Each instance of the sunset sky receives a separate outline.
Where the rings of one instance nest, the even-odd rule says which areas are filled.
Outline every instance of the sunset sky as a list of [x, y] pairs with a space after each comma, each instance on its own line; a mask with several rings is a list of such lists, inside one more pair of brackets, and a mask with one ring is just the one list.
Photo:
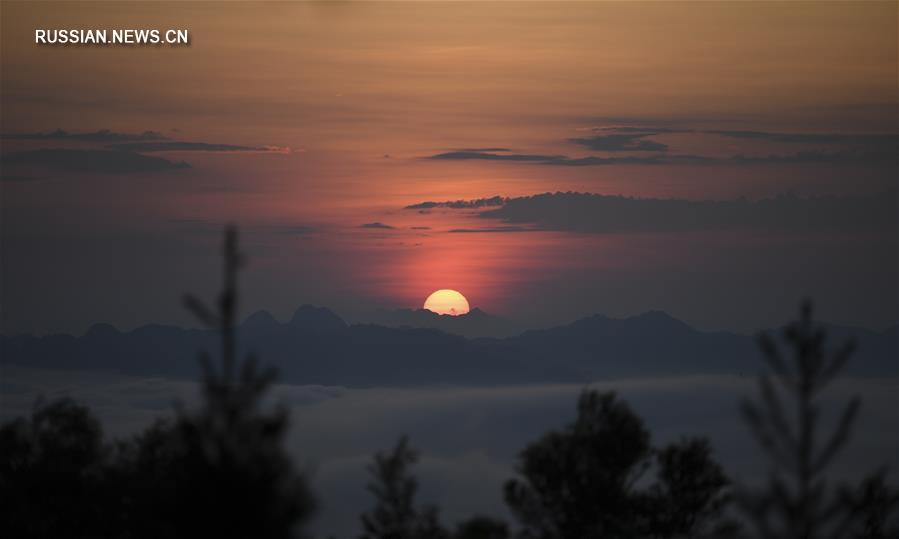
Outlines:
[[[657, 309], [702, 328], [747, 332], [786, 321], [803, 295], [815, 298], [826, 321], [879, 329], [897, 322], [899, 264], [897, 2], [669, 3], [364, 2], [184, 4], [3, 3], [0, 55], [2, 130], [0, 332], [81, 333], [94, 322], [106, 321], [126, 330], [148, 322], [190, 324], [177, 299], [187, 290], [208, 296], [217, 288], [222, 225], [238, 223], [249, 265], [243, 276], [244, 314], [266, 308], [282, 321], [304, 302], [329, 307], [350, 320], [363, 320], [376, 309], [418, 308], [432, 291], [448, 287], [463, 292], [474, 308], [536, 326], [558, 325], [595, 312], [619, 317]], [[129, 28], [189, 28], [190, 46], [72, 47], [34, 45], [35, 28]]]

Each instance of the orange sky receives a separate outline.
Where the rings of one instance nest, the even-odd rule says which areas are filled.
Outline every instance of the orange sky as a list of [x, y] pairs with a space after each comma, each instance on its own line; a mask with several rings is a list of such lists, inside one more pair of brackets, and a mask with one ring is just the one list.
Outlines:
[[[174, 152], [155, 155], [189, 162], [192, 168], [126, 178], [93, 176], [70, 182], [59, 180], [2, 186], [9, 246], [46, 244], [41, 254], [23, 254], [21, 265], [9, 269], [8, 280], [64, 256], [57, 246], [66, 238], [101, 244], [118, 235], [173, 237], [190, 244], [181, 226], [236, 221], [248, 230], [259, 276], [251, 279], [254, 307], [269, 307], [284, 317], [294, 305], [311, 300], [351, 311], [371, 307], [416, 307], [433, 288], [458, 288], [485, 310], [559, 320], [606, 309], [613, 315], [664, 307], [702, 324], [719, 321], [673, 291], [654, 298], [628, 277], [628, 299], [593, 284], [646, 268], [640, 261], [654, 256], [633, 252], [661, 241], [556, 232], [458, 234], [448, 230], [486, 226], [474, 211], [413, 212], [402, 207], [420, 202], [567, 191], [697, 199], [756, 198], [791, 191], [806, 195], [880, 192], [896, 184], [882, 169], [854, 164], [711, 165], [688, 163], [659, 165], [555, 166], [516, 161], [430, 159], [426, 157], [467, 148], [507, 148], [520, 155], [612, 156], [570, 143], [597, 127], [645, 125], [669, 128], [651, 139], [679, 154], [764, 156], [803, 150], [774, 142], [712, 136], [704, 131], [729, 130], [823, 134], [895, 133], [897, 97], [897, 3], [601, 2], [483, 2], [159, 3], [2, 3], [2, 132], [157, 131], [170, 139], [239, 145], [290, 147], [291, 154]], [[35, 47], [34, 28], [189, 28], [190, 47]], [[158, 299], [140, 299], [141, 312], [110, 297], [81, 312], [74, 308], [39, 321], [49, 302], [22, 292], [23, 319], [7, 323], [44, 330], [81, 327], [111, 311], [125, 325], [171, 316]], [[89, 265], [130, 264], [113, 256], [86, 264], [78, 287], [129, 286], [129, 280]], [[895, 305], [882, 304], [845, 312], [845, 319], [874, 324], [891, 318]], [[776, 311], [773, 304], [722, 325], [749, 327]], [[46, 147], [43, 141], [3, 140], [4, 153]], [[149, 288], [186, 287], [203, 279], [166, 276]], [[299, 237], [264, 233], [272, 227], [309, 227], [317, 232]], [[565, 294], [585, 295], [564, 305], [553, 289], [560, 280], [578, 284]], [[66, 282], [46, 285], [76, 303], [84, 303]], [[657, 263], [683, 267], [675, 252]], [[358, 228], [377, 221], [392, 229]], [[294, 275], [318, 284], [291, 283]], [[54, 146], [83, 147], [69, 140]], [[199, 244], [214, 250], [213, 238]]]

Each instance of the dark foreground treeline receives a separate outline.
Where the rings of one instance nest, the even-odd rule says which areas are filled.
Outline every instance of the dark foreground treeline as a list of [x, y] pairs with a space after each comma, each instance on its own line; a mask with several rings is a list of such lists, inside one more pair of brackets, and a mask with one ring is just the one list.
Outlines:
[[[520, 452], [516, 476], [506, 483], [503, 494], [515, 523], [477, 515], [450, 528], [440, 520], [439, 508], [416, 501], [417, 482], [411, 470], [417, 456], [403, 437], [392, 450], [376, 454], [370, 467], [373, 506], [361, 516], [361, 539], [591, 539], [732, 537], [811, 538], [898, 538], [899, 493], [887, 484], [882, 468], [852, 485], [828, 485], [827, 466], [849, 440], [860, 400], [850, 401], [832, 434], [819, 432], [818, 395], [853, 355], [852, 341], [829, 353], [824, 331], [812, 322], [810, 306], [805, 304], [799, 320], [784, 331], [785, 348], [764, 335], [759, 342], [770, 373], [761, 377], [759, 401], [744, 403], [743, 414], [768, 459], [771, 472], [767, 487], [751, 489], [732, 483], [716, 460], [706, 439], [688, 439], [656, 448], [643, 422], [616, 394], [585, 390], [578, 400], [576, 420], [561, 429], [547, 433]], [[0, 427], [0, 535], [13, 538], [186, 538], [209, 537], [258, 538], [301, 537], [317, 506], [307, 478], [295, 468], [282, 443], [289, 419], [286, 408], [263, 409], [261, 403], [275, 373], [260, 369], [254, 357], [238, 362], [235, 350], [236, 275], [241, 262], [233, 230], [225, 241], [225, 285], [215, 310], [188, 296], [186, 304], [205, 324], [220, 331], [222, 356], [218, 366], [205, 356], [201, 406], [194, 410], [177, 408], [173, 418], [160, 420], [129, 440], [108, 442], [91, 410], [68, 400], [37, 404], [31, 417], [17, 419]]]

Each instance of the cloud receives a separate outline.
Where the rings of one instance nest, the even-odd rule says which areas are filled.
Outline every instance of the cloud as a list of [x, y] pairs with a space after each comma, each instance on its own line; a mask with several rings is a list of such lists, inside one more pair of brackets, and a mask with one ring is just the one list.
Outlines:
[[762, 140], [789, 143], [826, 144], [875, 145], [892, 145], [894, 152], [899, 141], [899, 134], [858, 134], [836, 133], [786, 133], [740, 130], [707, 130], [702, 133], [724, 136], [732, 138]]
[[[348, 389], [344, 387], [277, 384], [272, 387], [272, 401], [285, 403], [292, 417], [285, 444], [298, 466], [313, 466], [312, 480], [323, 507], [309, 531], [314, 536], [358, 537], [360, 513], [371, 507], [372, 499], [365, 486], [369, 479], [366, 469], [374, 453], [393, 446], [400, 435], [406, 433], [422, 457], [412, 470], [419, 479], [421, 500], [440, 504], [442, 521], [451, 524], [478, 512], [509, 519], [502, 495], [502, 484], [514, 475], [517, 456], [523, 448], [549, 430], [562, 428], [576, 417], [575, 401], [585, 384], [544, 384], [528, 386], [464, 387], [421, 387]], [[674, 378], [624, 379], [589, 384], [599, 391], [616, 391], [645, 421], [656, 447], [686, 436], [709, 436], [716, 458], [734, 479], [764, 478], [765, 465], [748, 430], [738, 418], [739, 402], [745, 395], [755, 395], [755, 377], [695, 376]], [[198, 405], [200, 391], [196, 382], [97, 373], [7, 366], [4, 375], [4, 401], [0, 416], [3, 421], [30, 413], [37, 396], [57, 397], [65, 394], [91, 407], [110, 437], [126, 437], [141, 431], [159, 417], [172, 417], [172, 403], [177, 400], [190, 409]], [[822, 398], [821, 407], [834, 411], [853, 395], [865, 395], [862, 410], [845, 455], [834, 462], [832, 481], [861, 477], [872, 463], [890, 465], [894, 470], [899, 460], [894, 379], [879, 380], [838, 378]], [[833, 413], [822, 413], [821, 428], [830, 430], [839, 417]]]
[[672, 155], [674, 156], [633, 157], [635, 156], [621, 157], [601, 157], [591, 156], [579, 158], [563, 158], [539, 163], [543, 165], [576, 166], [629, 165], [651, 165], [674, 164], [708, 164], [716, 162], [714, 158], [696, 155]]
[[469, 228], [458, 228], [449, 230], [450, 233], [506, 233], [529, 232], [539, 231], [538, 230], [516, 226], [506, 226], [502, 227], [480, 228], [473, 229]]
[[167, 140], [167, 137], [155, 131], [145, 131], [141, 133], [125, 133], [115, 132], [105, 129], [92, 132], [73, 133], [60, 129], [54, 131], [44, 132], [12, 133], [5, 133], [0, 136], [1, 139], [24, 140], [72, 140], [94, 142], [103, 142], [107, 143], [118, 142], [143, 141], [156, 141]]
[[871, 165], [872, 164], [899, 164], [899, 151], [895, 148], [889, 148], [877, 149], [868, 149], [837, 151], [802, 151], [789, 154], [774, 154], [763, 156], [751, 156], [737, 155], [730, 158], [729, 162], [736, 164], [748, 165], [781, 164], [811, 164], [818, 163]]
[[653, 157], [598, 157], [568, 158], [538, 163], [544, 165], [573, 166], [627, 165], [768, 165], [828, 163], [835, 164], [855, 164], [866, 165], [871, 164], [896, 163], [899, 158], [899, 154], [889, 152], [869, 151], [805, 151], [788, 154], [772, 154], [761, 156], [751, 156], [739, 155], [723, 158], [691, 154], [672, 155]]
[[492, 153], [484, 151], [474, 150], [462, 150], [456, 151], [446, 152], [429, 156], [428, 159], [439, 160], [486, 160], [509, 161], [540, 162], [546, 162], [563, 159], [568, 157], [557, 155], [521, 154]]
[[249, 146], [213, 143], [178, 141], [167, 141], [165, 142], [141, 142], [114, 144], [106, 146], [110, 149], [143, 153], [181, 151], [204, 152], [252, 152], [275, 153], [289, 153], [290, 149], [272, 146]]
[[370, 223], [362, 224], [357, 228], [374, 229], [387, 229], [391, 230], [395, 228], [395, 227], [379, 222], [372, 222]]
[[141, 133], [124, 133], [111, 131], [106, 129], [93, 132], [70, 132], [60, 129], [54, 131], [18, 133], [3, 133], [0, 138], [12, 140], [63, 140], [105, 143], [107, 149], [144, 153], [170, 151], [221, 152], [262, 152], [285, 153], [290, 152], [290, 148], [274, 146], [253, 146], [183, 141], [174, 141], [156, 131], [145, 131]]
[[[847, 164], [896, 164], [899, 159], [899, 134], [809, 133], [784, 133], [744, 130], [707, 130], [635, 125], [620, 125], [590, 128], [593, 136], [570, 138], [566, 141], [595, 152], [658, 152], [656, 156], [597, 156], [571, 157], [566, 155], [538, 153], [513, 153], [507, 148], [467, 148], [431, 155], [426, 158], [437, 160], [481, 160], [530, 163], [555, 166], [652, 165], [700, 164], [731, 165], [840, 163]], [[712, 135], [749, 140], [761, 140], [776, 143], [793, 143], [824, 146], [828, 149], [818, 148], [791, 153], [750, 156], [740, 154], [729, 157], [683, 154], [668, 155], [669, 145], [645, 138], [667, 133], [687, 133], [695, 135]]]
[[425, 226], [414, 226], [409, 228], [411, 228], [411, 230], [431, 230], [431, 227]]
[[494, 206], [500, 206], [505, 202], [505, 198], [498, 196], [487, 198], [483, 198], [472, 200], [466, 200], [446, 201], [438, 202], [428, 201], [410, 205], [404, 207], [404, 209], [425, 209], [440, 208], [461, 209], [478, 208]]
[[528, 154], [503, 154], [475, 151], [455, 151], [432, 155], [427, 159], [444, 160], [483, 160], [517, 162], [528, 162], [543, 165], [574, 166], [585, 166], [631, 164], [657, 164], [669, 162], [668, 158], [652, 157], [598, 157], [592, 156], [580, 158], [573, 158], [562, 155]]
[[636, 232], [664, 232], [693, 230], [740, 229], [850, 232], [861, 229], [871, 230], [878, 234], [893, 230], [899, 216], [895, 193], [858, 196], [829, 196], [806, 198], [783, 196], [755, 201], [740, 199], [716, 201], [695, 201], [680, 199], [645, 199], [572, 192], [558, 192], [508, 199], [502, 207], [481, 212], [479, 217], [498, 220], [511, 226], [530, 225], [546, 230], [558, 230], [597, 233]]
[[482, 152], [451, 152], [430, 156], [429, 159], [455, 160], [484, 160], [534, 163], [540, 165], [577, 167], [586, 166], [625, 165], [739, 165], [831, 163], [838, 164], [893, 164], [899, 160], [899, 153], [894, 149], [875, 149], [869, 150], [852, 149], [836, 151], [805, 151], [788, 154], [774, 154], [763, 156], [735, 155], [731, 157], [723, 158], [691, 154], [612, 157], [589, 156], [576, 158], [562, 155], [524, 154], [497, 154]]
[[658, 134], [664, 134], [688, 132], [692, 130], [654, 126], [644, 126], [622, 125], [620, 126], [596, 127], [592, 129], [595, 132], [609, 132], [618, 133], [639, 134], [639, 136], [646, 136]]
[[650, 132], [645, 133], [599, 135], [583, 138], [574, 138], [568, 139], [568, 142], [583, 146], [591, 150], [598, 151], [614, 152], [629, 151], [643, 151], [664, 152], [668, 150], [668, 145], [650, 140], [645, 140], [644, 137], [650, 136], [658, 133]]
[[[899, 133], [833, 133], [777, 132], [750, 130], [706, 129], [674, 128], [655, 126], [642, 126], [626, 125], [624, 126], [598, 127], [592, 130], [598, 133], [607, 132], [632, 135], [636, 137], [643, 137], [657, 134], [688, 133], [724, 136], [730, 138], [749, 140], [761, 140], [774, 142], [787, 143], [830, 145], [849, 145], [890, 146], [895, 150], [899, 140]], [[570, 139], [574, 141], [579, 139]]]
[[54, 168], [71, 172], [86, 173], [123, 173], [156, 172], [190, 167], [188, 163], [171, 161], [162, 158], [126, 151], [49, 148], [35, 150], [7, 153], [2, 156], [2, 162], [6, 165], [34, 165]]

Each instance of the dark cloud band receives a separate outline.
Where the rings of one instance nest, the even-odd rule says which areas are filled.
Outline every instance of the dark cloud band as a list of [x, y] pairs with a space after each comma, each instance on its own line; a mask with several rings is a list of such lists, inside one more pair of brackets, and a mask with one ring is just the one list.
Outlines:
[[461, 200], [437, 202], [430, 201], [409, 205], [404, 208], [416, 210], [423, 209], [443, 208], [456, 209], [469, 209], [496, 206], [500, 206], [505, 203], [505, 198], [498, 196], [487, 198], [483, 198], [472, 200]]
[[[528, 197], [479, 199], [469, 201], [431, 202], [406, 206], [411, 209], [422, 207], [441, 207], [453, 209], [483, 208], [478, 217], [501, 221], [505, 226], [452, 229], [452, 233], [493, 232], [527, 232], [537, 230], [553, 230], [594, 233], [645, 232], [666, 232], [731, 229], [820, 232], [837, 230], [843, 232], [868, 231], [896, 240], [895, 225], [899, 220], [899, 206], [895, 193], [852, 196], [829, 196], [805, 198], [789, 195], [755, 201], [740, 199], [713, 201], [696, 201], [680, 199], [646, 199], [573, 192], [540, 194]], [[489, 206], [480, 203], [486, 200], [502, 202]]]
[[125, 133], [115, 132], [105, 129], [92, 132], [73, 133], [60, 129], [54, 131], [18, 133], [3, 133], [0, 138], [12, 140], [66, 140], [107, 143], [144, 141], [161, 141], [168, 139], [156, 131], [145, 131], [141, 133]]
[[191, 166], [184, 162], [174, 162], [163, 158], [126, 151], [102, 150], [91, 150], [51, 148], [3, 154], [2, 159], [3, 164], [12, 166], [19, 165], [42, 166], [77, 173], [127, 173], [156, 172], [177, 169], [187, 168]]
[[647, 133], [631, 134], [616, 134], [598, 135], [590, 137], [576, 138], [568, 139], [568, 142], [582, 146], [594, 151], [618, 152], [627, 151], [637, 151], [664, 152], [668, 150], [668, 145], [651, 140], [646, 140], [645, 137], [657, 134], [652, 132]]
[[370, 229], [378, 229], [391, 230], [395, 228], [395, 227], [379, 222], [373, 222], [369, 223], [366, 223], [359, 226], [359, 228]]
[[284, 149], [261, 146], [248, 146], [225, 144], [198, 142], [174, 141], [167, 141], [165, 142], [142, 142], [115, 144], [106, 146], [111, 149], [144, 153], [179, 151], [202, 152], [280, 152]]
[[783, 196], [755, 201], [740, 199], [716, 201], [695, 201], [679, 199], [647, 199], [569, 192], [565, 193], [546, 193], [528, 197], [510, 198], [502, 207], [481, 212], [479, 217], [498, 220], [511, 226], [529, 225], [543, 229], [596, 233], [698, 231], [736, 229], [809, 232], [814, 233], [829, 231], [851, 232], [866, 231], [896, 241], [895, 225], [899, 219], [899, 208], [895, 193], [858, 196], [829, 196], [805, 198], [793, 196]]

